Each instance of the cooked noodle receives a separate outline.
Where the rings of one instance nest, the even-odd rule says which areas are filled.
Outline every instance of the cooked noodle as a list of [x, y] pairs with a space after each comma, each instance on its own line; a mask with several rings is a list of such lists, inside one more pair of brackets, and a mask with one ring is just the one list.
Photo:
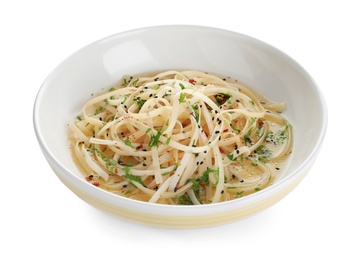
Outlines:
[[280, 113], [284, 109], [285, 103], [272, 103], [237, 82], [219, 78], [213, 75], [196, 71], [166, 71], [153, 76], [126, 77], [119, 86], [113, 87], [104, 93], [94, 97], [85, 104], [76, 122], [69, 124], [71, 145], [74, 157], [85, 173], [87, 181], [93, 184], [118, 195], [152, 203], [189, 205], [215, 203], [238, 198], [258, 191], [266, 187], [279, 177], [287, 157], [292, 151], [292, 128]]

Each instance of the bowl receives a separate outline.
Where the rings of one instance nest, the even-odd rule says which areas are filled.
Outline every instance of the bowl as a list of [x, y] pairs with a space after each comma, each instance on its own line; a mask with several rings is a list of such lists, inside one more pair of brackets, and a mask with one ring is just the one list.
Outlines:
[[[35, 133], [44, 156], [55, 173], [64, 184], [79, 197], [94, 207], [132, 221], [163, 227], [182, 228], [212, 226], [239, 220], [257, 213], [273, 205], [293, 190], [306, 175], [317, 157], [324, 138], [327, 124], [327, 114], [325, 102], [319, 89], [308, 73], [294, 60], [279, 50], [259, 40], [234, 32], [210, 27], [173, 25], [144, 28], [121, 33], [99, 40], [81, 49], [66, 59], [46, 78], [39, 91], [35, 101], [33, 117]], [[169, 69], [191, 69], [205, 71], [218, 75], [228, 75], [252, 87], [272, 101], [286, 101], [287, 105], [284, 115], [292, 125], [294, 130], [294, 145], [291, 162], [283, 178], [266, 188], [253, 194], [234, 200], [206, 205], [164, 205], [138, 201], [115, 195], [88, 183], [83, 177], [73, 161], [68, 145], [67, 124], [72, 121], [90, 96], [118, 81], [125, 75], [132, 75]]]

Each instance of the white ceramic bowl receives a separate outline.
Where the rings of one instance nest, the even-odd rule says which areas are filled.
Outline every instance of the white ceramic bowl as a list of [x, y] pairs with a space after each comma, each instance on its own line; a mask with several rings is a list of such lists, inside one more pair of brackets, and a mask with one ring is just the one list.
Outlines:
[[[47, 77], [40, 89], [34, 107], [34, 126], [38, 141], [43, 153], [53, 170], [64, 184], [82, 199], [95, 207], [127, 219], [153, 225], [171, 227], [197, 227], [214, 225], [234, 221], [254, 214], [274, 204], [295, 188], [307, 173], [317, 156], [325, 134], [327, 122], [327, 114], [325, 102], [318, 88], [307, 72], [292, 59], [272, 46], [247, 36], [225, 30], [195, 26], [160, 26], [130, 31], [111, 36], [88, 45], [65, 60]], [[252, 86], [273, 101], [287, 101], [287, 109], [284, 114], [294, 127], [295, 141], [292, 161], [285, 177], [273, 185], [254, 194], [236, 200], [209, 205], [189, 206], [158, 205], [133, 200], [114, 195], [92, 185], [82, 178], [71, 157], [67, 142], [67, 124], [74, 119], [83, 104], [95, 93], [117, 81], [125, 74], [136, 74], [169, 69], [195, 69], [219, 75], [226, 75]]]

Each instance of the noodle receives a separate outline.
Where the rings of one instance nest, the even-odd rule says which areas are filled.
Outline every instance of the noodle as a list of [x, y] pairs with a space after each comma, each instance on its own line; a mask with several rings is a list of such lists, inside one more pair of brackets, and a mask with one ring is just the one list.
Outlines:
[[281, 114], [281, 110], [285, 107], [285, 103], [273, 103], [235, 81], [231, 81], [197, 71], [166, 71], [153, 76], [125, 77], [121, 85], [94, 97], [86, 103], [76, 121], [69, 125], [71, 147], [74, 158], [85, 174], [87, 181], [114, 194], [151, 203], [182, 205], [203, 204], [215, 203], [235, 199], [258, 191], [270, 185], [279, 178], [292, 148], [292, 127]]

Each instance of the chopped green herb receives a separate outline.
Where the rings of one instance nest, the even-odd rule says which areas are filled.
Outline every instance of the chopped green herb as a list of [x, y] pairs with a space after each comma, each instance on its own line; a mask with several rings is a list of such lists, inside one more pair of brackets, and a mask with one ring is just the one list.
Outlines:
[[80, 121], [84, 120], [83, 119], [83, 116], [77, 116], [77, 120]]
[[135, 86], [136, 86], [136, 85], [139, 80], [139, 78], [138, 78], [134, 81], [133, 81], [132, 85]]
[[268, 162], [267, 161], [267, 159], [271, 157], [272, 153], [266, 146], [262, 145], [258, 147], [255, 151], [255, 152], [257, 156], [258, 160], [264, 163]]
[[186, 97], [184, 93], [180, 93], [179, 103], [180, 101], [180, 103], [184, 103], [186, 99]]
[[109, 171], [114, 172], [114, 170], [118, 164], [117, 161], [112, 158], [109, 158], [105, 156], [103, 152], [105, 151], [104, 149], [102, 153], [99, 149], [98, 149], [94, 147], [92, 148], [90, 148], [92, 153], [96, 152], [101, 158], [105, 163], [106, 167]]
[[232, 129], [233, 130], [238, 133], [242, 132], [241, 131], [240, 129], [234, 127], [233, 123], [231, 121], [230, 125]]
[[136, 103], [139, 109], [140, 110], [147, 100], [142, 99], [139, 97], [133, 99]]
[[192, 108], [194, 112], [194, 116], [197, 123], [199, 120], [199, 110], [197, 105], [191, 105]]
[[130, 140], [129, 139], [125, 139], [127, 140], [124, 140], [124, 144], [132, 148], [134, 148]]
[[224, 93], [220, 93], [216, 95], [215, 96], [215, 97], [217, 105], [221, 105], [227, 102], [230, 104], [232, 99], [232, 95]]
[[134, 166], [130, 163], [127, 163], [127, 164], [123, 169], [125, 173], [123, 176], [123, 177], [128, 179], [133, 187], [137, 188], [137, 187], [133, 182], [133, 181], [141, 184], [144, 185], [144, 184], [140, 176], [136, 176], [132, 174], [129, 173], [131, 168], [132, 167]]
[[152, 130], [152, 128], [148, 128], [145, 133], [147, 134], [148, 133]]
[[160, 141], [159, 141], [161, 134], [162, 136], [162, 131], [158, 130], [156, 135], [151, 135], [151, 137], [149, 141], [149, 147], [153, 147], [156, 146], [156, 147], [158, 146]]
[[95, 110], [95, 115], [97, 115], [102, 112], [104, 111], [104, 107], [100, 106], [99, 108]]
[[180, 86], [182, 90], [186, 88], [185, 87], [182, 83], [179, 83], [179, 87]]
[[178, 199], [178, 204], [181, 205], [193, 205], [193, 203], [190, 198], [188, 194], [185, 194], [181, 195], [175, 197]]
[[237, 161], [237, 157], [233, 157], [235, 156], [232, 154], [227, 154], [227, 158], [232, 161]]
[[209, 173], [213, 172], [216, 173], [216, 182], [215, 186], [217, 186], [219, 180], [218, 177], [219, 173], [218, 169], [214, 169], [208, 168], [207, 170], [202, 173], [201, 177], [200, 177], [196, 179], [194, 178], [190, 179], [190, 180], [193, 184], [191, 188], [194, 191], [198, 191], [200, 188], [201, 190], [205, 189], [205, 187], [209, 186]]
[[266, 139], [267, 142], [271, 142], [275, 144], [280, 144], [284, 143], [285, 140], [288, 136], [288, 127], [287, 125], [284, 129], [280, 129], [275, 133], [271, 131], [269, 131], [267, 136]]
[[242, 197], [242, 195], [244, 192], [245, 191], [241, 191], [236, 193], [237, 198]]

